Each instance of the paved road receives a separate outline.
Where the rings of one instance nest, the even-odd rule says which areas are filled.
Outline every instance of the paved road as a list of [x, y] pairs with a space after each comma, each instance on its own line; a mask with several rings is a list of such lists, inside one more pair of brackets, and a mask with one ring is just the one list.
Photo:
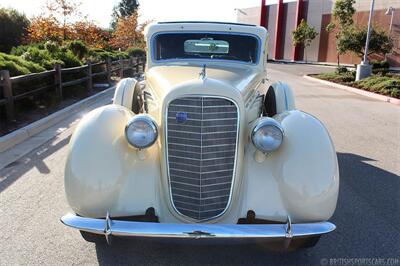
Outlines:
[[337, 210], [332, 220], [338, 227], [336, 232], [323, 237], [315, 248], [286, 254], [269, 252], [261, 245], [218, 245], [214, 246], [171, 244], [147, 241], [116, 241], [111, 247], [104, 245], [96, 245], [84, 242], [77, 231], [62, 226], [57, 219], [69, 210], [63, 192], [63, 167], [67, 150], [67, 145], [71, 128], [38, 149], [0, 171], [0, 265], [31, 264], [60, 265], [81, 264], [181, 264], [185, 265], [200, 264], [219, 264], [240, 265], [244, 264], [275, 265], [319, 265], [323, 258], [400, 258], [400, 231], [399, 227], [400, 213], [400, 163], [399, 155], [400, 107], [381, 102], [323, 85], [301, 78], [304, 73], [313, 73], [333, 70], [329, 68], [307, 66], [270, 64], [269, 77], [273, 80], [283, 80], [292, 85], [296, 95], [298, 108], [313, 114], [323, 121], [329, 130], [337, 149], [341, 176], [341, 185]]

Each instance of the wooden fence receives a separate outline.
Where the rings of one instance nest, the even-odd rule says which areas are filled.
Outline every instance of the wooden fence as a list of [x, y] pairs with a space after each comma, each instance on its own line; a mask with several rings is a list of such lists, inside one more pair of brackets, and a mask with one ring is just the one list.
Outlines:
[[[63, 91], [69, 87], [76, 85], [85, 84], [86, 86], [87, 92], [91, 92], [93, 85], [93, 78], [101, 76], [106, 77], [107, 83], [111, 85], [111, 76], [116, 75], [123, 78], [125, 70], [131, 70], [132, 73], [139, 74], [144, 68], [145, 61], [143, 57], [131, 57], [128, 59], [121, 59], [113, 61], [109, 58], [103, 62], [95, 63], [87, 62], [87, 64], [82, 66], [70, 68], [61, 68], [61, 65], [55, 65], [53, 70], [25, 75], [21, 76], [11, 77], [8, 70], [4, 70], [0, 71], [0, 89], [2, 86], [2, 97], [0, 97], [0, 107], [5, 106], [7, 121], [15, 121], [15, 102], [22, 99], [53, 89], [56, 95], [57, 100], [59, 101], [63, 100]], [[30, 82], [39, 85], [33, 89], [26, 86], [17, 93], [13, 87], [26, 82]], [[72, 74], [78, 74], [82, 74], [80, 78], [65, 80], [65, 77]], [[50, 84], [46, 83], [41, 83], [41, 80], [47, 80], [49, 79], [53, 80]], [[92, 69], [100, 69], [105, 71], [96, 72]]]

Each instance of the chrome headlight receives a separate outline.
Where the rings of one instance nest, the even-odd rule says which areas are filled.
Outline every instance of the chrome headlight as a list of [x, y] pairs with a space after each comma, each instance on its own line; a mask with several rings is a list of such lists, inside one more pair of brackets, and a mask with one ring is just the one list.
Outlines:
[[251, 138], [254, 145], [257, 149], [261, 151], [266, 153], [271, 152], [279, 148], [283, 140], [283, 129], [279, 123], [275, 120], [271, 118], [261, 118], [258, 122], [252, 131]]
[[125, 135], [128, 142], [134, 147], [139, 149], [143, 149], [148, 147], [152, 145], [156, 140], [158, 136], [158, 131], [157, 126], [154, 120], [150, 116], [143, 114], [135, 115], [132, 119], [131, 118], [125, 128]]

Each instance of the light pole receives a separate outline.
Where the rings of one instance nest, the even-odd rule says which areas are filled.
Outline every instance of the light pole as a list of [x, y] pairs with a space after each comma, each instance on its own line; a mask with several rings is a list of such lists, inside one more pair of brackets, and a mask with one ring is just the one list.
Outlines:
[[[385, 15], [391, 15], [391, 17], [389, 29], [389, 37], [391, 34], [392, 30], [393, 20], [395, 9], [393, 7], [389, 7], [385, 13]], [[387, 55], [389, 54], [385, 54], [385, 61], [387, 61]]]
[[[389, 36], [391, 35], [393, 22], [394, 13], [395, 9], [393, 7], [389, 7], [385, 13], [385, 15], [391, 15], [391, 17], [389, 29]], [[385, 54], [385, 61], [387, 61], [387, 58], [388, 54]]]
[[370, 76], [372, 72], [372, 68], [370, 64], [369, 66], [368, 59], [368, 48], [370, 39], [371, 31], [371, 24], [375, 0], [371, 0], [371, 5], [368, 23], [368, 29], [364, 54], [364, 57], [360, 64], [357, 65], [356, 77], [356, 81], [357, 81]]
[[391, 15], [391, 18], [389, 30], [389, 35], [390, 35], [392, 30], [393, 20], [395, 9], [393, 7], [389, 7], [385, 13], [385, 15]]

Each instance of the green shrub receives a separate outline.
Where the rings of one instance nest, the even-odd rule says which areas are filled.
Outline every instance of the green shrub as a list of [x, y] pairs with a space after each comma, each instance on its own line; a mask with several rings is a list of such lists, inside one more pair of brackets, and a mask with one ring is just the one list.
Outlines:
[[109, 56], [110, 58], [112, 57], [112, 53], [99, 48], [89, 49], [88, 55], [90, 60], [95, 62], [99, 61], [103, 61], [107, 59]]
[[51, 41], [47, 41], [45, 44], [45, 48], [49, 53], [53, 55], [59, 53], [57, 52], [61, 52], [60, 51], [59, 45], [55, 42]]
[[146, 55], [146, 53], [144, 49], [136, 47], [131, 47], [129, 48], [124, 52], [128, 53], [129, 56], [138, 57], [142, 57]]
[[355, 71], [347, 71], [347, 69], [345, 73], [339, 74], [335, 72], [333, 73], [325, 73], [317, 75], [317, 78], [334, 82], [339, 83], [348, 83], [354, 81], [355, 79], [356, 74]]
[[359, 81], [354, 82], [354, 86], [370, 91], [398, 98], [400, 97], [400, 77], [394, 77], [396, 76], [391, 77], [385, 76], [377, 76], [375, 75]]
[[26, 67], [19, 65], [16, 63], [12, 61], [4, 61], [0, 59], [0, 70], [8, 70], [10, 74], [10, 76], [14, 76], [23, 75], [31, 73]]
[[19, 57], [2, 53], [0, 53], [0, 70], [9, 70], [11, 76], [22, 75], [28, 74], [31, 73], [35, 73], [45, 71], [45, 69], [39, 65], [32, 62], [27, 61]]
[[67, 47], [77, 58], [81, 60], [86, 56], [88, 52], [88, 48], [86, 46], [82, 41], [78, 40], [73, 40], [75, 41], [70, 41], [66, 43], [65, 47]]
[[116, 52], [112, 52], [112, 59], [115, 60], [122, 58], [123, 59], [128, 59], [129, 57], [128, 53], [124, 52], [120, 52], [118, 51]]
[[29, 48], [33, 46], [34, 45], [19, 45], [21, 46], [14, 47], [12, 48], [10, 53], [11, 55], [20, 56], [24, 54]]
[[107, 59], [107, 58], [111, 58], [111, 60], [118, 60], [119, 58], [128, 59], [129, 57], [128, 53], [127, 52], [111, 51], [107, 51], [102, 49], [96, 48], [94, 49], [90, 49], [88, 53], [88, 58], [86, 59], [90, 59], [92, 62], [103, 61]]
[[342, 73], [341, 76], [342, 82], [349, 83], [347, 82], [352, 82], [354, 81], [356, 76], [356, 72], [354, 71], [347, 71], [349, 72]]
[[343, 66], [338, 66], [335, 71], [336, 74], [342, 74], [348, 72], [348, 71], [347, 67]]
[[68, 52], [61, 52], [56, 55], [56, 59], [61, 61], [65, 64], [62, 65], [67, 68], [72, 67], [80, 66], [82, 65], [82, 61], [81, 61], [70, 51], [66, 51]]
[[52, 59], [49, 52], [46, 50], [41, 50], [36, 47], [29, 47], [27, 51], [21, 56], [21, 58], [27, 61], [30, 61], [40, 65], [45, 68], [47, 69], [51, 69], [52, 67], [50, 66], [49, 68], [49, 63], [50, 63]]
[[21, 57], [23, 60], [30, 61], [39, 65], [48, 70], [53, 69], [55, 64], [60, 64], [64, 67], [73, 67], [82, 65], [82, 63], [71, 51], [66, 48], [59, 49], [56, 43], [51, 42], [47, 42], [44, 44], [38, 44], [30, 46], [22, 46], [18, 47], [13, 50], [14, 54], [20, 54], [23, 50], [24, 52]]
[[[39, 49], [36, 47], [30, 47], [21, 57], [22, 59], [36, 63], [48, 70], [53, 69], [55, 64], [61, 64], [62, 66], [66, 66], [67, 64], [62, 58], [61, 53], [56, 51], [58, 50], [51, 45], [53, 44], [48, 45], [49, 49], [53, 52], [53, 54], [48, 51], [50, 50], [44, 49]], [[73, 65], [76, 66], [76, 64]]]
[[377, 74], [386, 75], [389, 71], [390, 64], [386, 61], [371, 61], [372, 69], [373, 74]]

